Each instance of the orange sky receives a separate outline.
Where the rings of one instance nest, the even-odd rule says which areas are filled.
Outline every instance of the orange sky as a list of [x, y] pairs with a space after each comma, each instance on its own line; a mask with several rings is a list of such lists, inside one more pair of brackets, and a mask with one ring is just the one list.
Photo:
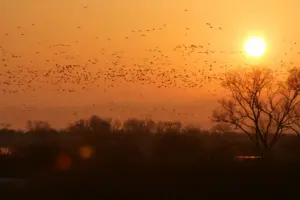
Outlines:
[[[176, 69], [178, 74], [188, 74], [193, 82], [202, 77], [198, 70], [205, 70], [204, 74], [224, 72], [224, 64], [232, 64], [236, 68], [246, 62], [254, 63], [239, 54], [230, 54], [231, 51], [242, 51], [244, 40], [250, 35], [258, 35], [264, 37], [268, 46], [266, 55], [259, 60], [254, 62], [271, 65], [275, 68], [280, 67], [280, 60], [297, 62], [296, 57], [300, 49], [294, 42], [298, 42], [300, 31], [297, 19], [300, 19], [300, 1], [294, 0], [279, 0], [275, 1], [267, 0], [213, 0], [209, 1], [193, 0], [125, 0], [42, 0], [12, 0], [8, 1], [0, 1], [0, 45], [2, 49], [0, 53], [0, 73], [6, 74], [10, 70], [16, 70], [18, 65], [25, 70], [17, 73], [18, 80], [28, 74], [28, 69], [37, 70], [41, 73], [57, 65], [74, 64], [86, 65], [91, 74], [112, 67], [116, 68], [124, 65], [126, 69], [133, 69], [135, 64], [161, 71]], [[202, 88], [176, 87], [157, 88], [156, 84], [125, 83], [115, 79], [113, 88], [106, 88], [112, 84], [99, 78], [99, 86], [91, 84], [88, 89], [80, 90], [71, 94], [66, 92], [57, 92], [55, 86], [48, 86], [44, 77], [29, 83], [41, 89], [34, 92], [27, 90], [13, 94], [1, 93], [0, 105], [1, 103], [0, 121], [21, 125], [28, 119], [44, 119], [61, 125], [79, 117], [83, 117], [93, 114], [123, 118], [130, 116], [140, 117], [145, 116], [164, 119], [177, 119], [190, 122], [198, 121], [204, 128], [209, 126], [207, 118], [215, 104], [216, 96], [212, 96], [212, 90], [218, 87], [215, 82], [205, 83]], [[182, 50], [173, 50], [178, 45], [200, 45], [218, 52], [208, 55], [196, 53], [182, 55]], [[120, 58], [117, 65], [113, 66], [112, 62], [117, 60], [113, 52], [119, 52]], [[50, 45], [66, 44], [71, 46], [49, 48]], [[23, 104], [30, 107], [35, 106], [31, 111], [24, 111]], [[177, 85], [185, 84], [174, 78]], [[22, 56], [15, 59], [11, 57], [12, 54]], [[161, 53], [150, 51], [155, 48], [159, 49]], [[208, 21], [214, 28], [210, 29], [206, 24]], [[156, 76], [152, 74], [151, 79], [159, 81]], [[92, 64], [88, 60], [97, 60], [96, 64]], [[209, 71], [209, 64], [213, 65], [213, 70]], [[221, 91], [217, 90], [216, 95], [221, 96]], [[1, 84], [0, 90], [8, 86]], [[78, 115], [72, 114], [78, 109]], [[17, 88], [12, 83], [10, 88]], [[136, 32], [143, 29], [146, 32]], [[49, 110], [42, 112], [41, 108]], [[160, 58], [157, 62], [155, 56]], [[9, 115], [9, 110], [14, 110]], [[217, 29], [222, 26], [222, 30]]]

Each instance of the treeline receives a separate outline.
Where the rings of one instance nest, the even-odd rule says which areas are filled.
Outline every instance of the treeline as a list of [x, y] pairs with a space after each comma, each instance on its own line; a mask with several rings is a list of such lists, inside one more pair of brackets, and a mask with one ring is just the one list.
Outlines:
[[[148, 119], [144, 120], [134, 119], [129, 119], [123, 122], [93, 116], [86, 120], [79, 120], [69, 125], [67, 128], [59, 130], [54, 129], [46, 122], [39, 121], [29, 122], [27, 131], [18, 131], [7, 128], [3, 128], [0, 133], [1, 148], [10, 148], [11, 154], [2, 155], [2, 161], [10, 159], [16, 163], [15, 168], [9, 163], [6, 170], [2, 170], [2, 172], [12, 171], [20, 173], [26, 170], [26, 174], [35, 173], [40, 170], [61, 171], [66, 171], [83, 167], [92, 168], [107, 166], [108, 168], [124, 166], [130, 166], [142, 164], [150, 164], [170, 166], [199, 164], [204, 165], [214, 164], [218, 163], [224, 165], [233, 163], [253, 162], [237, 160], [237, 156], [247, 156], [252, 155], [261, 156], [261, 152], [249, 140], [245, 135], [231, 131], [228, 127], [220, 125], [216, 126], [210, 131], [202, 130], [192, 126], [185, 126], [179, 122], [158, 122]], [[272, 156], [279, 162], [296, 162], [300, 153], [300, 145], [298, 137], [291, 135], [286, 135], [280, 141], [272, 150]], [[20, 169], [18, 163], [22, 163], [22, 169]], [[5, 164], [2, 164], [1, 168], [5, 168]]]
[[[171, 184], [176, 184], [188, 190], [182, 194], [190, 193], [191, 185], [196, 188], [201, 184], [209, 190], [212, 184], [220, 184], [229, 188], [230, 184], [245, 183], [279, 183], [295, 178], [299, 168], [300, 142], [296, 135], [284, 135], [273, 149], [271, 159], [260, 157], [253, 159], [241, 159], [237, 156], [262, 156], [262, 152], [249, 139], [246, 135], [232, 131], [228, 126], [220, 124], [208, 131], [191, 126], [185, 126], [179, 122], [157, 122], [150, 120], [129, 119], [123, 122], [93, 116], [88, 119], [74, 122], [64, 129], [57, 130], [53, 128], [46, 122], [38, 121], [28, 122], [28, 127], [26, 131], [11, 130], [7, 127], [0, 129], [0, 150], [4, 151], [0, 158], [0, 177], [11, 177], [26, 178], [26, 187], [21, 190], [25, 195], [41, 193], [42, 197], [46, 194], [60, 194], [64, 192], [75, 196], [82, 193], [87, 194], [93, 194], [97, 193], [115, 195], [121, 195], [125, 194], [136, 195], [138, 191], [150, 190], [152, 195], [157, 190], [175, 192]], [[27, 182], [34, 179], [39, 182]], [[199, 190], [194, 188], [194, 192]]]

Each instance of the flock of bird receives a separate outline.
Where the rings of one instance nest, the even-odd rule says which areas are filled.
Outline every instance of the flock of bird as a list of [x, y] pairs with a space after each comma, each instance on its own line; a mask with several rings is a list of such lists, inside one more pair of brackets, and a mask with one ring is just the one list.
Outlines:
[[[199, 58], [192, 62], [198, 66], [194, 68], [189, 67], [189, 63], [185, 62], [181, 68], [174, 68], [169, 55], [158, 47], [147, 49], [149, 56], [145, 58], [140, 62], [134, 62], [136, 58], [131, 58], [131, 61], [123, 62], [125, 56], [123, 51], [109, 52], [104, 46], [99, 52], [99, 57], [87, 60], [86, 63], [75, 64], [75, 60], [81, 55], [72, 55], [63, 49], [73, 45], [60, 43], [47, 46], [53, 51], [54, 58], [45, 58], [45, 63], [53, 65], [50, 67], [44, 67], [41, 69], [35, 69], [30, 65], [21, 64], [16, 66], [10, 66], [9, 61], [19, 59], [21, 63], [23, 57], [12, 52], [7, 51], [4, 46], [0, 46], [1, 63], [3, 67], [0, 72], [0, 93], [11, 94], [32, 91], [43, 90], [46, 85], [52, 85], [58, 92], [73, 92], [90, 89], [101, 88], [106, 92], [109, 88], [128, 83], [143, 85], [150, 84], [154, 85], [158, 88], [176, 87], [181, 88], [201, 88], [208, 82], [222, 79], [215, 73], [213, 73], [213, 66], [216, 62], [206, 60], [204, 64], [199, 64]], [[205, 44], [199, 45], [190, 45], [182, 44], [173, 48], [173, 52], [178, 52], [186, 62], [194, 54], [207, 56], [218, 52], [209, 48], [209, 42], [206, 47]], [[138, 36], [146, 37], [149, 32], [163, 31], [168, 25], [165, 23], [160, 27], [156, 27], [143, 30], [143, 29], [132, 30], [133, 35], [131, 37], [125, 36], [125, 40], [131, 38]], [[67, 60], [70, 64], [60, 64], [57, 58]], [[100, 56], [112, 59], [102, 64], [99, 60], [103, 60]], [[41, 55], [43, 52], [35, 51], [36, 56]], [[207, 23], [208, 28], [214, 28], [211, 24]], [[97, 66], [97, 71], [94, 66], [92, 71], [90, 65]], [[103, 79], [107, 85], [103, 88]], [[34, 64], [33, 58], [29, 64]], [[37, 26], [33, 22], [30, 26]], [[230, 65], [223, 65], [224, 69]], [[21, 30], [21, 25], [16, 28]], [[223, 50], [218, 53], [226, 53]], [[78, 25], [78, 29], [83, 28]], [[219, 26], [218, 30], [223, 30]], [[21, 36], [26, 36], [22, 32]], [[108, 38], [109, 42], [113, 39]], [[240, 52], [230, 52], [233, 53], [242, 53]], [[88, 8], [87, 4], [84, 9]]]
[[[172, 62], [171, 55], [157, 46], [146, 50], [148, 55], [137, 62], [137, 58], [128, 56], [125, 51], [111, 51], [103, 45], [99, 51], [98, 56], [84, 61], [77, 61], [79, 54], [73, 55], [65, 49], [76, 44], [65, 44], [59, 43], [48, 46], [49, 52], [53, 52], [53, 56], [44, 60], [45, 66], [40, 69], [33, 68], [34, 62], [32, 58], [29, 65], [21, 64], [12, 67], [14, 61], [22, 63], [23, 56], [6, 50], [5, 46], [0, 44], [0, 94], [12, 94], [31, 91], [44, 90], [47, 85], [56, 91], [70, 93], [79, 92], [83, 90], [94, 90], [98, 88], [106, 92], [111, 88], [126, 84], [152, 85], [158, 88], [203, 88], [207, 84], [222, 80], [222, 73], [229, 70], [234, 67], [231, 63], [220, 63], [211, 55], [220, 54], [224, 54], [228, 55], [233, 54], [242, 56], [243, 51], [222, 51], [213, 49], [211, 43], [205, 42], [201, 44], [178, 44], [171, 49], [177, 58], [181, 59], [183, 63], [176, 63]], [[163, 32], [169, 25], [165, 23], [161, 26], [145, 29], [135, 29], [123, 36], [127, 40], [137, 37], [147, 37], [148, 34], [155, 32]], [[217, 31], [224, 31], [223, 27], [206, 22], [205, 26], [210, 29]], [[35, 51], [36, 56], [43, 54], [43, 52]], [[188, 27], [185, 27], [186, 32], [192, 29]], [[20, 36], [27, 37], [21, 31]], [[9, 36], [9, 33], [5, 33], [3, 37]], [[107, 38], [108, 41], [113, 41], [113, 38]], [[37, 26], [34, 22], [29, 26]], [[281, 60], [281, 66], [286, 64]], [[186, 8], [183, 12], [190, 12]], [[21, 25], [16, 28], [22, 30]], [[86, 4], [83, 9], [89, 8]], [[82, 29], [82, 26], [78, 26], [77, 29]], [[78, 43], [78, 39], [73, 43]]]

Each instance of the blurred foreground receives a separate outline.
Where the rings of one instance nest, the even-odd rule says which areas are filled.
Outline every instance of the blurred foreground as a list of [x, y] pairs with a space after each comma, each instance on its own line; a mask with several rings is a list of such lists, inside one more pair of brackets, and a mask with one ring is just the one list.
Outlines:
[[278, 196], [280, 192], [298, 187], [299, 171], [300, 139], [293, 135], [285, 135], [271, 150], [261, 151], [251, 143], [247, 136], [239, 133], [216, 130], [206, 131], [189, 126], [184, 126], [177, 122], [164, 122], [156, 123], [151, 120], [144, 120], [130, 119], [121, 124], [94, 116], [87, 120], [82, 120], [75, 123], [63, 130], [54, 130], [45, 122], [29, 123], [28, 131], [15, 131], [4, 127], [0, 133], [1, 148], [0, 167], [0, 178], [1, 197], [7, 195], [8, 199], [20, 197], [34, 197], [44, 199], [72, 199], [80, 197], [87, 199], [94, 197], [102, 197], [109, 199], [129, 198], [136, 199], [210, 199], [219, 196], [230, 195], [230, 198], [248, 196], [260, 197], [274, 195]]

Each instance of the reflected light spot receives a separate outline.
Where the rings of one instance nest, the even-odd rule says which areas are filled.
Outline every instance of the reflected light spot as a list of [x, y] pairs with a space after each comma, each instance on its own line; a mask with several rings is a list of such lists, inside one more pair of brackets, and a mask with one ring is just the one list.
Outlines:
[[72, 162], [70, 157], [66, 154], [63, 153], [59, 154], [56, 160], [56, 165], [59, 170], [68, 170], [70, 168], [71, 164], [71, 162]]
[[79, 148], [79, 154], [82, 159], [87, 159], [91, 158], [93, 153], [93, 149], [89, 146], [83, 146]]
[[260, 159], [263, 157], [259, 156], [236, 156], [236, 159], [241, 159], [239, 160], [246, 159]]
[[0, 148], [0, 155], [10, 155], [11, 154], [11, 150], [8, 148]]

